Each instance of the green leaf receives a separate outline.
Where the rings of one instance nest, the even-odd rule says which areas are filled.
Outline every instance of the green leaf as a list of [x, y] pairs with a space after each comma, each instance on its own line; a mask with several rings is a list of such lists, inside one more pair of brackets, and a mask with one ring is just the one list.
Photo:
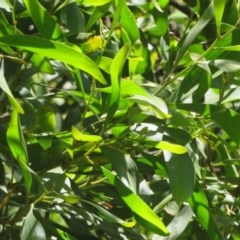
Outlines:
[[9, 12], [11, 11], [9, 3], [5, 0], [2, 0], [0, 3], [0, 8], [1, 8], [5, 9], [8, 13]]
[[107, 119], [106, 123], [108, 123], [116, 111], [117, 109], [120, 97], [120, 87], [121, 73], [125, 62], [128, 56], [130, 49], [130, 48], [129, 44], [125, 44], [119, 51], [115, 57], [114, 58], [111, 65], [110, 69], [111, 83], [112, 91], [110, 95], [107, 100], [107, 107], [106, 105], [107, 111]]
[[229, 136], [238, 144], [240, 144], [240, 135], [238, 131], [235, 130], [240, 129], [240, 114], [239, 114], [233, 110], [229, 109], [225, 109], [224, 111], [220, 111], [212, 114], [211, 115], [212, 120], [216, 122], [220, 127], [224, 129]]
[[159, 12], [163, 12], [163, 11], [160, 6], [159, 2], [156, 0], [152, 0], [153, 3], [155, 7]]
[[[127, 79], [128, 80], [123, 80], [121, 83], [120, 95], [136, 95], [148, 97], [150, 96], [149, 93], [140, 86], [135, 82]], [[102, 88], [97, 88], [97, 90], [102, 92], [111, 93], [112, 91], [112, 86], [108, 87]]]
[[60, 131], [61, 127], [61, 123], [62, 121], [61, 116], [57, 110], [53, 105], [47, 104], [41, 105], [38, 109], [39, 127], [41, 132], [56, 132]]
[[28, 157], [26, 145], [21, 128], [18, 112], [16, 110], [12, 110], [11, 118], [9, 126], [7, 130], [7, 141], [13, 155], [16, 160], [20, 166], [21, 169], [24, 177], [26, 190], [27, 194], [29, 194], [32, 183], [32, 179], [28, 165]]
[[88, 57], [84, 54], [83, 54], [79, 48], [69, 46], [63, 43], [58, 42], [37, 37], [33, 36], [25, 35], [13, 35], [9, 36], [0, 37], [0, 43], [7, 45], [13, 46], [17, 47], [22, 50], [30, 51], [49, 58], [59, 60], [75, 67], [86, 72], [98, 80], [101, 84], [106, 84], [106, 81], [103, 76], [95, 62]]
[[123, 200], [127, 205], [134, 213], [137, 216], [139, 223], [146, 227], [148, 230], [164, 236], [168, 235], [169, 233], [163, 222], [161, 220], [145, 202], [136, 194], [129, 189], [126, 185], [122, 183], [120, 179], [118, 179], [116, 175], [115, 175], [104, 167], [101, 167], [102, 170], [104, 174], [108, 179], [110, 183], [114, 185]]
[[187, 149], [183, 146], [178, 144], [174, 144], [169, 142], [163, 141], [162, 141], [158, 143], [155, 147], [159, 149], [168, 151], [172, 153], [179, 154], [183, 154], [187, 152]]
[[129, 38], [131, 41], [131, 45], [135, 45], [134, 44], [140, 37], [139, 31], [135, 18], [133, 14], [127, 6], [125, 2], [122, 8], [121, 21], [121, 27], [124, 28], [127, 33]]
[[128, 99], [139, 104], [139, 106], [146, 114], [153, 115], [160, 119], [165, 119], [170, 117], [169, 113], [168, 115], [168, 110], [167, 106], [164, 101], [160, 98], [153, 95], [146, 96], [140, 95], [135, 95], [131, 97]]
[[211, 60], [210, 64], [215, 66], [225, 72], [229, 73], [234, 72], [232, 73], [236, 72], [239, 72], [240, 70], [239, 62], [237, 61], [225, 59], [216, 59], [212, 61]]
[[221, 23], [225, 7], [227, 0], [214, 0], [214, 5], [215, 19], [217, 27], [217, 32], [220, 37], [221, 31]]
[[106, 13], [109, 8], [110, 4], [110, 1], [109, 4], [104, 5], [100, 6], [98, 6], [95, 8], [88, 21], [85, 29], [85, 32], [88, 32], [91, 27]]
[[213, 2], [211, 2], [207, 8], [198, 21], [189, 32], [186, 37], [181, 46], [179, 46], [179, 50], [180, 49], [176, 57], [175, 62], [176, 63], [178, 63], [185, 53], [188, 48], [193, 42], [202, 30], [209, 22], [214, 16], [214, 11]]
[[193, 215], [193, 212], [190, 206], [188, 205], [182, 208], [172, 220], [167, 227], [170, 233], [171, 233], [170, 236], [164, 237], [160, 237], [156, 235], [155, 234], [152, 238], [152, 240], [174, 240], [178, 238], [180, 236], [187, 226]]
[[84, 5], [96, 6], [100, 6], [108, 3], [112, 1], [113, 0], [80, 0], [80, 3]]
[[223, 236], [221, 235], [219, 230], [210, 210], [207, 198], [206, 198], [205, 194], [200, 188], [197, 184], [194, 193], [193, 191], [192, 197], [188, 199], [188, 201], [198, 220], [201, 225], [206, 231], [209, 237], [209, 239], [214, 240], [224, 240]]
[[92, 202], [87, 201], [83, 201], [97, 209], [99, 213], [98, 216], [100, 215], [102, 218], [112, 223], [120, 224], [121, 225], [125, 227], [131, 228], [135, 226], [136, 222], [134, 221], [125, 221], [118, 217], [114, 215], [109, 211], [108, 211], [102, 207]]
[[235, 130], [240, 128], [240, 114], [239, 114], [233, 110], [225, 108], [221, 106], [208, 104], [177, 104], [178, 109], [182, 109], [198, 113], [204, 116], [209, 115], [213, 121], [219, 125], [223, 130], [225, 130], [228, 135], [238, 144], [240, 144], [240, 134]]
[[117, 176], [120, 178], [121, 182], [125, 184], [129, 189], [135, 193], [137, 193], [138, 189], [138, 169], [135, 162], [133, 160], [129, 155], [119, 150], [105, 146], [101, 148], [101, 149], [104, 155], [108, 158], [112, 165], [113, 170], [117, 171]]
[[233, 51], [235, 51], [239, 52], [240, 50], [240, 45], [231, 45], [233, 46], [220, 47], [216, 47], [213, 49], [218, 50]]
[[47, 240], [46, 234], [41, 224], [35, 217], [33, 213], [33, 205], [31, 205], [31, 208], [26, 217], [21, 228], [20, 239], [23, 240]]
[[171, 154], [168, 152], [166, 152], [164, 150], [164, 154], [168, 172], [170, 187], [171, 192], [175, 201], [180, 205], [191, 195], [194, 189], [195, 181], [195, 172], [192, 160], [191, 159], [187, 153], [181, 154], [182, 155]]
[[120, 91], [120, 87], [121, 73], [125, 62], [128, 56], [130, 49], [130, 48], [129, 44], [125, 44], [119, 51], [115, 57], [114, 58], [111, 65], [110, 70], [111, 80], [112, 92], [109, 103], [109, 106], [111, 106], [117, 102], [119, 101]]
[[47, 38], [48, 39], [53, 39], [55, 40], [64, 39], [62, 32], [57, 22], [47, 11], [39, 2], [38, 0], [24, 0], [24, 2], [30, 15], [33, 20], [33, 21], [39, 30], [43, 37]]
[[[81, 32], [84, 32], [85, 26], [85, 19], [83, 14], [80, 10], [76, 2], [72, 2], [74, 3], [69, 4], [63, 8], [61, 12], [59, 13], [61, 14], [62, 24], [64, 24], [67, 29], [68, 30], [67, 35], [68, 36], [76, 35]], [[77, 23], [79, 24], [76, 24]]]
[[74, 138], [75, 139], [79, 141], [88, 142], [98, 142], [102, 140], [102, 137], [97, 135], [93, 135], [85, 134], [81, 133], [76, 127], [72, 126], [72, 134]]
[[16, 100], [12, 94], [10, 89], [9, 88], [3, 73], [3, 69], [0, 69], [0, 88], [6, 93], [11, 104], [17, 112], [22, 113], [23, 115], [24, 111], [23, 108], [21, 106], [17, 100]]

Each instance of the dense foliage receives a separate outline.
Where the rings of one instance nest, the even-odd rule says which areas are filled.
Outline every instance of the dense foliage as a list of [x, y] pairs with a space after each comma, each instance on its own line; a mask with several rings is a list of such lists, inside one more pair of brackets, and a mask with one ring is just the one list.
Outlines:
[[240, 164], [240, 116], [239, 112], [240, 76], [240, 37], [239, 22], [240, 17], [239, 0], [178, 1], [172, 0], [0, 0], [0, 170], [0, 238], [8, 240], [57, 239], [69, 240], [88, 239], [145, 239], [162, 240], [185, 239], [240, 239], [239, 176]]

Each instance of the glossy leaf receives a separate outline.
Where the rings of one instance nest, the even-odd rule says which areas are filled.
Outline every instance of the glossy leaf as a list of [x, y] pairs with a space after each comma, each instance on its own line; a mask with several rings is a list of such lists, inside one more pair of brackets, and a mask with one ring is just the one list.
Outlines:
[[111, 81], [112, 91], [110, 99], [109, 106], [111, 106], [119, 101], [120, 90], [120, 86], [121, 74], [124, 64], [128, 56], [130, 49], [130, 48], [129, 44], [125, 44], [120, 50], [115, 57], [112, 62], [110, 69]]
[[221, 235], [219, 231], [216, 223], [209, 209], [209, 206], [208, 201], [204, 193], [200, 188], [199, 186], [196, 186], [195, 191], [194, 191], [192, 196], [188, 201], [193, 211], [196, 215], [198, 220], [202, 227], [206, 230], [208, 235], [210, 239], [216, 240], [220, 239], [222, 240], [224, 239], [222, 235]]
[[134, 16], [130, 10], [127, 6], [125, 2], [122, 9], [121, 20], [121, 25], [127, 33], [132, 45], [140, 38], [139, 30], [137, 26], [137, 24], [135, 20]]
[[165, 103], [162, 99], [155, 96], [150, 95], [148, 96], [135, 95], [129, 98], [129, 99], [139, 104], [140, 108], [147, 113], [147, 114], [156, 116], [157, 118], [164, 119], [169, 118], [170, 116], [168, 113], [168, 109], [166, 104]]
[[19, 165], [22, 171], [24, 178], [26, 191], [28, 195], [29, 194], [32, 183], [32, 178], [30, 173], [28, 156], [26, 145], [21, 128], [18, 112], [16, 110], [12, 110], [11, 118], [9, 126], [7, 130], [7, 141], [13, 155], [15, 159]]
[[178, 144], [174, 144], [169, 142], [163, 141], [159, 142], [155, 147], [158, 149], [169, 151], [169, 152], [177, 154], [183, 154], [187, 152], [187, 149], [183, 146]]
[[27, 215], [25, 219], [21, 230], [20, 239], [23, 240], [45, 240], [47, 239], [46, 234], [41, 224], [36, 218], [33, 213], [33, 205], [31, 205], [31, 208]]
[[79, 48], [75, 48], [59, 42], [53, 41], [32, 36], [20, 35], [12, 35], [10, 36], [0, 37], [0, 43], [7, 45], [12, 46], [18, 47], [19, 49], [28, 51], [36, 53], [46, 57], [54, 59], [59, 60], [73, 66], [90, 74], [100, 82], [104, 85], [106, 82], [100, 71], [97, 66], [92, 60], [82, 53]]
[[127, 205], [134, 213], [137, 216], [139, 223], [145, 225], [149, 230], [154, 232], [160, 235], [167, 235], [169, 234], [167, 229], [161, 220], [152, 210], [138, 195], [134, 193], [124, 184], [121, 181], [118, 177], [108, 170], [102, 166], [102, 170], [104, 174], [107, 178], [110, 183], [114, 185], [123, 200]]
[[74, 138], [75, 139], [79, 141], [88, 142], [98, 142], [102, 140], [102, 137], [97, 135], [91, 135], [85, 134], [79, 131], [76, 127], [72, 126], [72, 134]]
[[160, 237], [156, 235], [155, 234], [152, 238], [152, 240], [174, 240], [178, 238], [182, 233], [184, 231], [193, 215], [193, 212], [190, 206], [188, 205], [189, 206], [184, 206], [177, 214], [169, 224], [167, 227], [170, 233], [171, 233], [170, 236], [164, 237]]
[[[98, 6], [96, 7], [90, 17], [87, 23], [85, 30], [87, 32], [101, 17], [106, 13], [109, 8], [110, 4], [105, 4], [106, 5]], [[110, 1], [108, 2], [110, 3]]]
[[41, 123], [39, 127], [42, 132], [55, 132], [60, 131], [61, 127], [61, 117], [57, 111], [57, 109], [53, 106], [49, 104], [44, 104], [38, 108], [38, 119], [40, 123]]
[[[149, 93], [146, 91], [140, 86], [138, 84], [131, 80], [124, 80], [121, 82], [121, 86], [120, 93], [122, 95], [136, 95], [136, 94], [140, 96], [143, 95], [141, 96], [149, 97]], [[109, 87], [98, 89], [98, 90], [102, 92], [110, 93], [112, 92], [112, 88], [111, 86]]]
[[11, 8], [10, 10], [10, 5], [9, 4], [6, 0], [2, 0], [0, 3], [0, 8], [2, 8], [6, 10], [8, 12], [10, 12]]
[[222, 19], [226, 3], [227, 3], [227, 0], [214, 0], [214, 5], [215, 17], [217, 28], [217, 32], [219, 36], [221, 32], [221, 29]]
[[111, 0], [81, 0], [80, 3], [84, 5], [99, 6], [109, 3]]

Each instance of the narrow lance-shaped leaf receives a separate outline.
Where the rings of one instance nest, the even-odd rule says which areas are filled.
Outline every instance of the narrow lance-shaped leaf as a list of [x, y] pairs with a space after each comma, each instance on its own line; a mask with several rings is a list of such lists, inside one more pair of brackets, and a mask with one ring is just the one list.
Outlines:
[[98, 142], [102, 140], [102, 137], [97, 135], [84, 134], [77, 129], [76, 127], [72, 126], [72, 134], [74, 138], [75, 139], [79, 141], [88, 142]]
[[227, 0], [214, 0], [214, 5], [215, 17], [217, 28], [217, 32], [219, 36], [220, 34], [221, 28], [221, 24], [222, 18], [224, 11]]
[[193, 164], [191, 159], [187, 153], [179, 155], [169, 153], [169, 152], [164, 151], [164, 155], [168, 171], [170, 187], [174, 200], [180, 205], [192, 194], [194, 188], [195, 182], [195, 172]]
[[46, 57], [64, 62], [86, 72], [92, 76], [97, 80], [103, 84], [106, 84], [106, 81], [103, 76], [95, 62], [88, 57], [84, 54], [82, 52], [79, 48], [75, 48], [65, 44], [54, 41], [41, 38], [33, 36], [21, 35], [13, 35], [9, 36], [5, 36], [0, 38], [0, 43], [7, 45], [12, 46], [18, 47], [20, 50], [24, 50], [39, 54]]
[[125, 221], [118, 217], [114, 215], [110, 212], [108, 211], [104, 208], [92, 202], [87, 201], [83, 201], [92, 206], [96, 209], [97, 209], [101, 217], [106, 220], [110, 222], [120, 224], [125, 227], [131, 228], [135, 226], [136, 222], [134, 221], [130, 221], [132, 222]]
[[32, 204], [30, 210], [28, 213], [25, 219], [22, 227], [20, 236], [21, 240], [45, 240], [47, 239], [45, 231], [43, 227], [39, 221], [36, 218], [33, 213], [33, 206]]
[[17, 111], [13, 109], [11, 116], [11, 118], [9, 126], [7, 130], [7, 141], [13, 155], [16, 160], [20, 166], [22, 171], [25, 183], [26, 190], [28, 194], [29, 194], [32, 183], [32, 179], [28, 165], [28, 157], [27, 150], [24, 138], [22, 132], [20, 124], [19, 116]]
[[24, 113], [24, 111], [20, 104], [19, 103], [14, 97], [12, 94], [10, 89], [9, 88], [3, 73], [1, 68], [0, 70], [0, 88], [6, 93], [11, 104], [15, 109], [17, 111], [20, 113]]
[[112, 164], [113, 168], [117, 173], [117, 174], [123, 183], [135, 193], [138, 191], [138, 169], [136, 165], [136, 164], [131, 157], [122, 151], [112, 148], [104, 146], [101, 149], [103, 153], [109, 160]]
[[130, 48], [129, 44], [125, 44], [120, 50], [117, 54], [113, 60], [111, 65], [110, 70], [111, 81], [112, 91], [110, 95], [107, 100], [107, 106], [106, 104], [107, 114], [107, 119], [106, 124], [108, 124], [108, 123], [113, 116], [117, 109], [120, 97], [120, 87], [121, 73], [125, 62], [128, 56], [130, 49]]
[[214, 9], [212, 1], [205, 11], [202, 15], [199, 20], [189, 32], [181, 46], [176, 58], [175, 63], [176, 64], [178, 63], [185, 53], [187, 49], [192, 43], [205, 26], [206, 26], [213, 17], [214, 15]]
[[166, 141], [162, 141], [158, 143], [155, 147], [159, 149], [168, 151], [172, 153], [179, 154], [183, 154], [187, 152], [187, 149], [183, 146], [178, 144], [174, 144]]
[[49, 39], [60, 39], [61, 37], [62, 41], [64, 38], [60, 28], [57, 22], [47, 11], [39, 2], [38, 0], [24, 0], [24, 2], [30, 15], [41, 34], [45, 37]]
[[174, 240], [178, 238], [182, 233], [185, 229], [189, 223], [189, 222], [193, 215], [193, 212], [190, 206], [188, 205], [186, 205], [180, 210], [167, 227], [171, 234], [169, 236], [165, 237], [160, 237], [156, 235], [155, 234], [152, 238], [152, 240]]
[[201, 225], [206, 231], [209, 237], [209, 239], [214, 240], [222, 240], [224, 239], [220, 232], [209, 208], [208, 200], [207, 199], [204, 192], [202, 191], [198, 185], [196, 185], [195, 190], [191, 198], [187, 199], [198, 220]]
[[125, 44], [120, 50], [115, 57], [111, 65], [110, 71], [111, 79], [112, 93], [110, 99], [109, 106], [111, 106], [117, 102], [118, 102], [120, 94], [120, 85], [121, 73], [125, 62], [129, 53], [130, 48], [129, 44]]
[[111, 0], [77, 0], [77, 2], [79, 2], [84, 5], [99, 6], [109, 3]]
[[113, 184], [119, 193], [121, 197], [128, 207], [133, 211], [136, 216], [137, 221], [149, 230], [160, 235], [165, 236], [169, 234], [169, 233], [163, 222], [161, 220], [154, 212], [138, 195], [133, 192], [124, 184], [121, 181], [118, 177], [108, 170], [102, 166], [102, 170], [104, 174], [108, 179], [111, 184]]

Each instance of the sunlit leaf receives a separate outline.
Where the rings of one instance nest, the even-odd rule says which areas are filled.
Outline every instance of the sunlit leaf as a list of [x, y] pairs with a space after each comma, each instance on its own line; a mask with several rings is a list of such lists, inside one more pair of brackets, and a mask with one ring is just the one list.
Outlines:
[[74, 138], [75, 139], [79, 141], [90, 142], [98, 142], [102, 140], [102, 137], [97, 135], [92, 135], [84, 134], [77, 129], [76, 127], [72, 126], [72, 134]]
[[225, 7], [227, 0], [214, 0], [214, 5], [215, 17], [217, 28], [217, 32], [219, 36], [221, 32], [221, 23]]
[[172, 153], [179, 154], [183, 154], [187, 152], [187, 149], [183, 146], [178, 144], [174, 144], [169, 142], [163, 141], [162, 141], [158, 143], [155, 147], [159, 149], [168, 151]]
[[214, 219], [210, 210], [209, 207], [208, 201], [205, 194], [200, 188], [200, 187], [196, 185], [195, 191], [193, 193], [192, 197], [189, 198], [188, 201], [193, 211], [196, 215], [198, 220], [201, 225], [206, 231], [210, 239], [219, 240], [217, 239], [223, 240], [224, 238], [221, 234]]
[[22, 50], [24, 50], [36, 53], [46, 57], [54, 59], [59, 60], [75, 67], [84, 71], [88, 73], [105, 85], [106, 82], [95, 62], [82, 53], [81, 50], [75, 48], [70, 46], [63, 43], [58, 42], [45, 39], [33, 36], [21, 35], [13, 35], [9, 36], [0, 37], [0, 43], [7, 45], [19, 47]]
[[26, 145], [21, 128], [18, 112], [16, 110], [12, 110], [11, 118], [9, 126], [7, 130], [7, 141], [13, 155], [16, 161], [17, 161], [21, 168], [24, 177], [27, 194], [29, 194], [32, 183], [32, 179], [28, 165], [29, 161], [28, 159], [28, 155]]
[[8, 2], [6, 1], [8, 0], [2, 0], [0, 3], [0, 8], [3, 8], [4, 9], [8, 12], [10, 12], [11, 8], [10, 10], [10, 6]]
[[102, 6], [97, 6], [92, 13], [87, 23], [85, 30], [86, 32], [101, 18], [106, 12], [109, 8], [110, 4], [110, 2], [109, 0], [109, 4], [101, 5]]
[[118, 177], [108, 170], [102, 166], [102, 170], [104, 174], [108, 179], [110, 183], [114, 185], [123, 200], [127, 205], [135, 214], [138, 217], [137, 221], [138, 220], [140, 224], [146, 225], [147, 229], [160, 235], [168, 235], [169, 233], [167, 229], [161, 220], [145, 202], [136, 194], [132, 192], [129, 188], [124, 185]]
[[107, 100], [107, 106], [106, 104], [107, 110], [107, 122], [110, 120], [116, 111], [119, 103], [120, 95], [120, 87], [121, 73], [125, 62], [129, 53], [130, 49], [130, 48], [129, 44], [125, 44], [120, 50], [114, 58], [111, 65], [110, 69], [111, 83], [112, 91], [110, 95]]
[[140, 108], [145, 112], [150, 115], [154, 115], [158, 118], [162, 119], [169, 118], [170, 116], [168, 113], [168, 109], [166, 104], [165, 103], [162, 99], [152, 95], [147, 96], [137, 95], [137, 94], [129, 98], [130, 100], [135, 102], [139, 104]]
[[84, 5], [99, 6], [106, 4], [112, 1], [113, 0], [80, 0], [80, 3]]

